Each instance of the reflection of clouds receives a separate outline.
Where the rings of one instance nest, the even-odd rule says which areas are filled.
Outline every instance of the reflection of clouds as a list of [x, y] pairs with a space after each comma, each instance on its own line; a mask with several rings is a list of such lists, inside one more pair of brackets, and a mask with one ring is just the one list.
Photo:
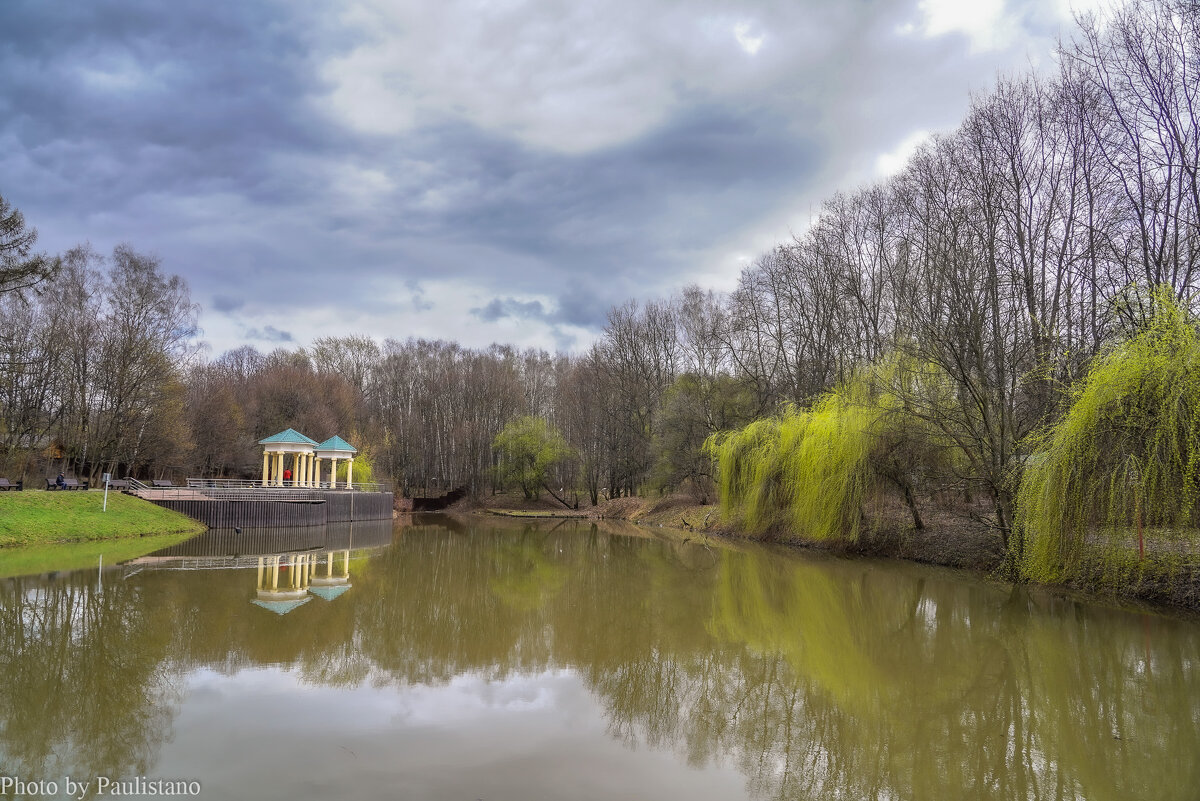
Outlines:
[[581, 687], [579, 677], [572, 670], [549, 670], [538, 674], [513, 676], [498, 680], [490, 680], [478, 675], [459, 675], [442, 687], [421, 686], [409, 687], [401, 696], [402, 708], [397, 717], [407, 723], [422, 725], [457, 724], [475, 717], [569, 707], [570, 696], [577, 695]]
[[[587, 713], [592, 707], [589, 695], [579, 676], [573, 670], [559, 669], [495, 679], [472, 673], [460, 675], [441, 685], [392, 685], [385, 676], [354, 688], [335, 688], [307, 683], [297, 673], [277, 667], [243, 670], [232, 677], [204, 667], [187, 675], [188, 704], [202, 707], [225, 705], [268, 713], [286, 727], [314, 718], [337, 728], [340, 720], [352, 731], [364, 724], [373, 728], [400, 726], [455, 726], [522, 713], [543, 713], [572, 719]], [[290, 720], [291, 709], [296, 707], [299, 720]]]
[[178, 716], [173, 739], [162, 746], [162, 757], [152, 770], [156, 776], [196, 776], [203, 782], [205, 798], [283, 799], [333, 797], [342, 799], [415, 798], [459, 799], [488, 798], [686, 798], [699, 801], [745, 797], [745, 778], [732, 766], [688, 767], [668, 748], [627, 748], [606, 733], [605, 712], [574, 669], [547, 669], [492, 678], [489, 669], [458, 675], [440, 685], [397, 685], [377, 674], [352, 689], [309, 684], [299, 672], [277, 666], [241, 670], [231, 675], [208, 669], [191, 670], [184, 681], [189, 693]]

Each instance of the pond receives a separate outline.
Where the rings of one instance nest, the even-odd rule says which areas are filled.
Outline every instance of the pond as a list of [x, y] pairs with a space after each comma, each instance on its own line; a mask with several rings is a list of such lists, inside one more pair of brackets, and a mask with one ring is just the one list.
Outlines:
[[[1196, 799], [1200, 782], [1200, 626], [1193, 620], [1109, 608], [918, 565], [848, 560], [746, 545], [675, 540], [583, 522], [518, 522], [430, 517], [416, 525], [315, 535], [303, 532], [243, 539], [214, 535], [129, 563], [76, 572], [0, 580], [2, 797], [64, 797], [80, 788], [187, 794], [206, 799], [771, 799]], [[313, 556], [311, 570], [285, 559], [277, 572], [254, 555], [288, 550]], [[259, 604], [275, 578], [278, 591], [299, 586], [295, 604]]]

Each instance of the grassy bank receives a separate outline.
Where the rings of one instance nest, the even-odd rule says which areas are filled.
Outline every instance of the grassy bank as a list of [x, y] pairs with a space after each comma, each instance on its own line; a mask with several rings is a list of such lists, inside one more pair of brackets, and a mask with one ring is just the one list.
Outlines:
[[180, 514], [132, 496], [109, 491], [107, 512], [102, 510], [104, 493], [99, 491], [71, 492], [26, 491], [0, 493], [0, 549], [18, 546], [89, 542], [162, 535], [194, 535], [206, 530], [203, 525]]

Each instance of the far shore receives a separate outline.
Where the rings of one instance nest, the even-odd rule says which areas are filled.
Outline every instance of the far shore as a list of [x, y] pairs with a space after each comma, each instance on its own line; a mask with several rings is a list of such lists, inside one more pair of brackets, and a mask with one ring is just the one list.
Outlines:
[[[723, 520], [717, 503], [703, 503], [688, 494], [654, 495], [610, 499], [592, 507], [581, 498], [579, 509], [569, 509], [545, 496], [531, 502], [512, 492], [462, 500], [447, 511], [518, 518], [619, 520], [656, 528], [667, 528], [737, 541], [754, 540], [857, 556], [888, 558], [968, 570], [981, 576], [1009, 579], [1003, 572], [1004, 548], [995, 533], [984, 524], [965, 516], [926, 514], [925, 527], [917, 531], [900, 508], [887, 508], [873, 522], [870, 533], [854, 544], [833, 545], [806, 541], [782, 531], [754, 538]], [[1061, 587], [1065, 592], [1080, 593], [1099, 602], [1132, 603], [1152, 608], [1200, 612], [1200, 577], [1193, 572], [1170, 582], [1148, 579], [1119, 591], [1102, 591], [1081, 584]]]

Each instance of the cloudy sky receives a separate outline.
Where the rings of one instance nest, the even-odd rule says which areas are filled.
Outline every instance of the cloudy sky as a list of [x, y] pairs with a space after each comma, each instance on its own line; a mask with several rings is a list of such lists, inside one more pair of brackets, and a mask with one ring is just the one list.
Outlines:
[[187, 279], [214, 355], [239, 344], [303, 346], [316, 336], [362, 333], [378, 337], [441, 337], [477, 347], [496, 341], [568, 350], [587, 346], [613, 303], [664, 295], [690, 282], [727, 290], [753, 257], [804, 228], [823, 198], [895, 170], [925, 133], [955, 127], [974, 92], [986, 91], [998, 73], [1050, 67], [1055, 37], [1071, 32], [1070, 8], [1085, 0], [738, 0], [526, 0], [313, 0], [2, 0], [0, 15], [0, 192], [40, 230], [39, 248], [56, 253], [86, 240], [102, 252], [123, 241], [160, 257], [165, 270]]

